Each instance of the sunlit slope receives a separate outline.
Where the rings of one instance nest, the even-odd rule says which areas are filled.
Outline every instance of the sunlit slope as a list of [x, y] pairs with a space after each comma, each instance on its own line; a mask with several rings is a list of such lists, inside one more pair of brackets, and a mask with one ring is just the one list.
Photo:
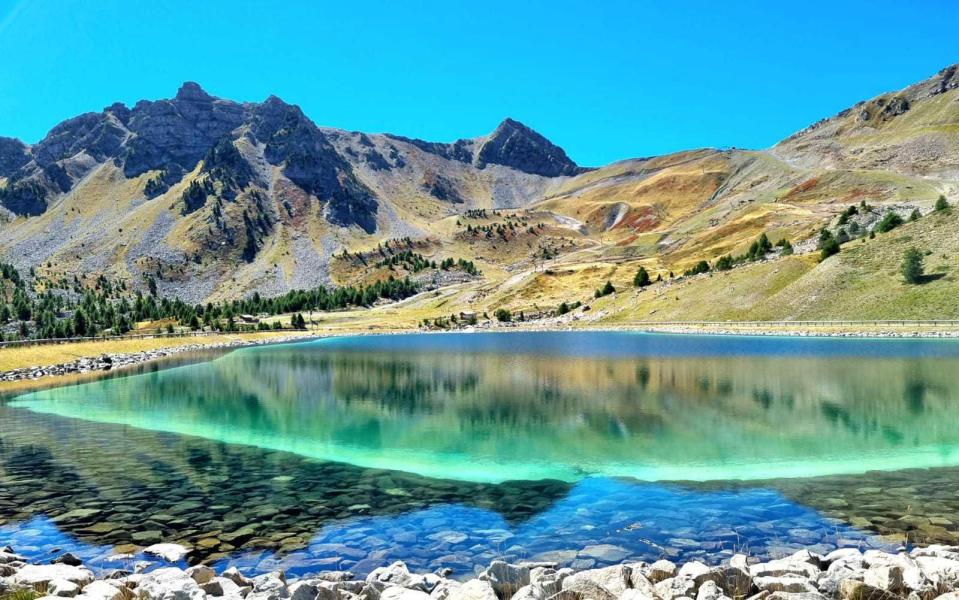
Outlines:
[[[871, 240], [846, 243], [839, 254], [820, 262], [816, 254], [798, 255], [653, 286], [642, 291], [628, 287], [622, 272], [614, 282], [622, 286], [622, 292], [592, 302], [592, 313], [603, 313], [598, 322], [685, 320], [848, 319], [914, 319], [959, 318], [959, 281], [955, 262], [959, 254], [959, 217], [955, 214], [934, 214]], [[904, 251], [911, 247], [932, 252], [925, 257], [927, 280], [919, 285], [905, 283], [900, 272]]]
[[793, 164], [811, 167], [834, 168], [880, 169], [909, 174], [920, 174], [943, 180], [955, 179], [959, 168], [959, 69], [955, 65], [945, 68], [935, 76], [899, 91], [884, 94], [843, 111], [832, 118], [821, 121], [785, 140], [774, 148], [773, 152]]

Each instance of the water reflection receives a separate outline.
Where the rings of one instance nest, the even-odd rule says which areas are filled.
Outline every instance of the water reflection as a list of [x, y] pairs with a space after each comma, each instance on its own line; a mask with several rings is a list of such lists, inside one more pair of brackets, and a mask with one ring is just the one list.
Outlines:
[[[208, 363], [31, 394], [14, 402], [14, 406], [75, 418], [128, 425], [292, 452], [308, 457], [463, 481], [499, 482], [511, 479], [556, 479], [573, 482], [587, 475], [624, 476], [645, 480], [757, 479], [865, 472], [869, 470], [959, 465], [959, 376], [959, 359], [933, 356], [924, 344], [897, 347], [915, 356], [891, 356], [888, 346], [879, 358], [849, 356], [848, 340], [834, 340], [845, 352], [830, 351], [826, 357], [810, 356], [802, 340], [779, 339], [768, 355], [677, 356], [661, 357], [639, 354], [624, 358], [620, 339], [606, 340], [616, 351], [612, 357], [593, 352], [574, 358], [531, 350], [544, 345], [540, 335], [513, 334], [508, 348], [447, 352], [451, 337], [484, 340], [501, 336], [422, 336], [405, 351], [395, 338], [354, 338], [245, 350]], [[605, 335], [592, 334], [589, 350]], [[546, 347], [557, 348], [554, 333]]]

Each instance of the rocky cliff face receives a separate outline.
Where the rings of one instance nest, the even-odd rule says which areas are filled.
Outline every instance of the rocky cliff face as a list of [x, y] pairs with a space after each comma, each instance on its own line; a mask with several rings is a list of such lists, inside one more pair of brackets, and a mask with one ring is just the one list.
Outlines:
[[[524, 173], [547, 177], [577, 174], [580, 170], [561, 149], [519, 122], [508, 119], [483, 140], [460, 140], [451, 144], [434, 143], [394, 136], [359, 136], [358, 143], [342, 152], [300, 109], [272, 96], [262, 103], [242, 104], [212, 97], [195, 83], [185, 83], [171, 100], [139, 101], [132, 109], [117, 103], [98, 113], [88, 113], [56, 125], [42, 141], [31, 147], [10, 138], [0, 138], [0, 176], [9, 178], [0, 196], [0, 206], [18, 215], [38, 215], [46, 211], [49, 204], [73, 189], [76, 183], [100, 165], [111, 162], [120, 168], [127, 179], [153, 172], [157, 173], [145, 193], [150, 198], [164, 192], [196, 168], [197, 164], [223, 143], [235, 143], [243, 136], [262, 151], [263, 158], [300, 189], [324, 204], [323, 216], [331, 223], [343, 227], [355, 226], [368, 233], [376, 231], [380, 197], [357, 175], [357, 167], [377, 171], [401, 169], [419, 161], [396, 146], [407, 146], [416, 151], [482, 169], [493, 163]], [[447, 177], [426, 176], [441, 183], [423, 188], [439, 199], [461, 202], [465, 192]], [[382, 153], [373, 137], [401, 142]], [[250, 177], [239, 177], [248, 186]], [[250, 169], [235, 163], [241, 171]]]
[[517, 121], [506, 118], [485, 141], [478, 150], [477, 163], [481, 168], [489, 164], [499, 164], [528, 173], [550, 177], [577, 175], [585, 170], [579, 167], [568, 157], [564, 151], [541, 135]]

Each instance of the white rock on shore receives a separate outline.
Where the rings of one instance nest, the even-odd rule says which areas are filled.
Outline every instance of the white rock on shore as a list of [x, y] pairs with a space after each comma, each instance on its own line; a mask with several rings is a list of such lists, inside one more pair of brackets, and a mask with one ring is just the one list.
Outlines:
[[[710, 566], [696, 561], [677, 566], [669, 561], [635, 562], [576, 572], [547, 563], [510, 564], [496, 560], [473, 580], [458, 581], [435, 574], [413, 574], [402, 561], [375, 570], [363, 580], [348, 572], [331, 571], [288, 581], [284, 572], [278, 571], [248, 578], [232, 567], [218, 576], [210, 567], [196, 566], [185, 570], [171, 566], [141, 574], [115, 573], [97, 580], [87, 567], [62, 564], [31, 565], [12, 552], [0, 552], [0, 563], [8, 574], [0, 577], [0, 590], [34, 589], [50, 600], [73, 598], [80, 600], [826, 600], [959, 600], [959, 547], [931, 546], [893, 554], [873, 550], [841, 549], [824, 556], [803, 550], [785, 558], [760, 562], [738, 554], [724, 565]], [[155, 553], [174, 549], [163, 547]]]

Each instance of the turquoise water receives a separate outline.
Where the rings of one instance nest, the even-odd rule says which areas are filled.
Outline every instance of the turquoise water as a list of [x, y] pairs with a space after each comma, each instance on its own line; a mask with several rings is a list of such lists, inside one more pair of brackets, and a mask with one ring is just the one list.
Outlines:
[[213, 361], [140, 375], [42, 391], [16, 399], [12, 406], [55, 415], [187, 435], [281, 451], [364, 467], [398, 470], [436, 478], [499, 483], [511, 479], [556, 479], [573, 482], [587, 476], [629, 477], [647, 481], [751, 479], [812, 476], [959, 464], [959, 345], [949, 341], [699, 337], [600, 333], [522, 333], [351, 337], [241, 350]]
[[296, 574], [340, 567], [362, 574], [393, 560], [405, 560], [416, 570], [448, 568], [465, 577], [497, 558], [547, 560], [583, 569], [631, 559], [720, 560], [741, 549], [757, 556], [776, 556], [800, 548], [883, 547], [901, 542], [959, 542], [959, 493], [959, 344], [951, 341], [770, 338], [562, 332], [348, 337], [245, 349], [202, 361], [178, 364], [25, 394], [0, 405], [0, 540], [39, 561], [69, 549], [100, 568], [123, 566], [109, 556], [161, 541], [180, 542], [194, 549], [189, 560], [239, 566], [254, 574], [282, 567]]

